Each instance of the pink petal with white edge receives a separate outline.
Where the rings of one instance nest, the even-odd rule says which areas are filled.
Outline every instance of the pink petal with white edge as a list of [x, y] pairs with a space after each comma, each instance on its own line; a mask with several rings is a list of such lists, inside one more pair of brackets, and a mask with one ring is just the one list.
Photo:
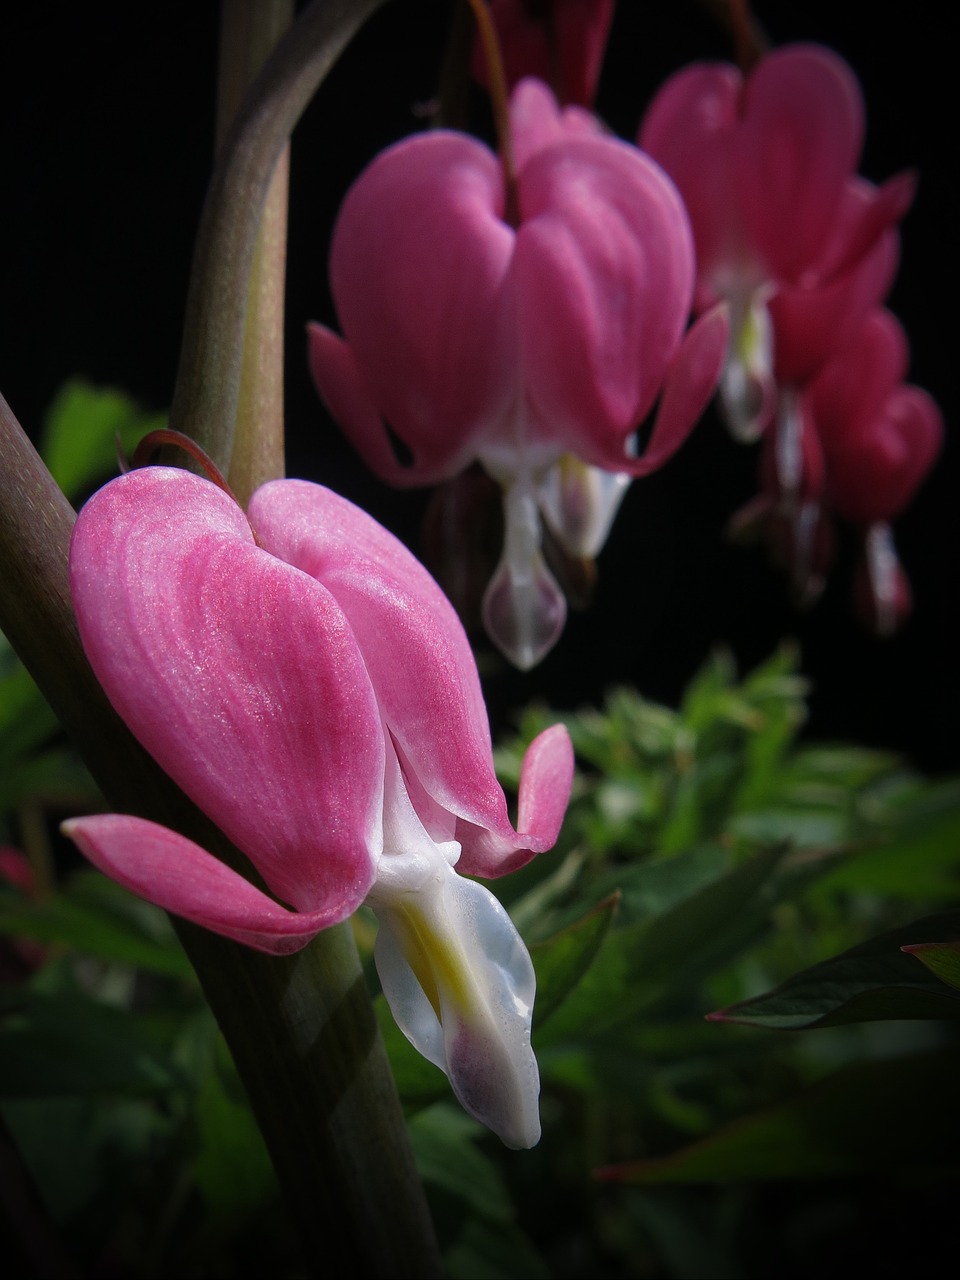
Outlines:
[[93, 865], [129, 890], [172, 913], [243, 944], [274, 954], [288, 954], [302, 948], [321, 930], [344, 918], [336, 911], [291, 913], [194, 842], [168, 829], [138, 817], [123, 815], [101, 815], [65, 821], [61, 828]]
[[160, 765], [255, 864], [274, 894], [301, 910], [345, 916], [363, 900], [374, 878], [381, 845], [384, 744], [377, 701], [350, 626], [332, 595], [315, 580], [256, 546], [243, 510], [212, 483], [181, 470], [150, 467], [121, 476], [96, 493], [79, 514], [70, 550], [71, 589], [85, 651], [113, 706]]
[[535, 154], [519, 176], [521, 222], [514, 261], [525, 392], [534, 419], [533, 438], [553, 443], [590, 464], [615, 469], [625, 459], [625, 441], [652, 406], [668, 366], [679, 347], [690, 308], [694, 275], [693, 245], [685, 212], [676, 190], [661, 169], [632, 146], [605, 138], [570, 138]]
[[[542, 783], [538, 772], [526, 791], [539, 798], [520, 807], [530, 817], [517, 833], [509, 822], [504, 795], [494, 771], [488, 721], [474, 658], [460, 621], [435, 581], [399, 541], [354, 505], [323, 488], [296, 480], [266, 484], [252, 496], [250, 517], [270, 549], [322, 583], [336, 599], [353, 628], [379, 702], [380, 712], [405, 768], [435, 803], [457, 817], [457, 840], [463, 822], [469, 835], [476, 827], [491, 847], [482, 874], [501, 874], [554, 843], [568, 798], [572, 773], [572, 754], [565, 728], [552, 750], [561, 764]], [[463, 870], [472, 873], [469, 844], [464, 849]], [[548, 781], [551, 795], [539, 796]]]
[[[405, 140], [379, 155], [349, 190], [338, 218], [331, 247], [331, 285], [341, 327], [371, 401], [414, 455], [415, 466], [431, 474], [453, 474], [461, 464], [465, 443], [489, 422], [501, 419], [516, 396], [516, 367], [506, 283], [514, 242], [514, 231], [502, 221], [503, 193], [499, 161], [489, 149], [467, 136], [439, 130]], [[342, 425], [350, 432], [355, 422], [349, 418]]]

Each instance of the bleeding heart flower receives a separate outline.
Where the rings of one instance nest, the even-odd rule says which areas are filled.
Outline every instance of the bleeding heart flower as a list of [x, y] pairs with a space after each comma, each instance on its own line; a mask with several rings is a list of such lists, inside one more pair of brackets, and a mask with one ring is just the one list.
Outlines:
[[901, 326], [889, 312], [876, 308], [863, 323], [858, 334], [801, 391], [783, 396], [777, 431], [765, 437], [762, 482], [768, 531], [784, 549], [799, 594], [811, 597], [825, 570], [823, 527], [836, 516], [859, 527], [863, 551], [855, 588], [858, 609], [876, 631], [887, 635], [910, 613], [910, 590], [894, 547], [889, 523], [907, 507], [939, 454], [943, 436], [942, 414], [924, 390], [903, 383], [908, 361], [908, 345]]
[[155, 759], [251, 861], [269, 895], [190, 840], [136, 817], [113, 815], [72, 820], [64, 827], [91, 861], [125, 885], [163, 907], [247, 945], [278, 954], [293, 951], [367, 901], [381, 921], [375, 956], [385, 992], [400, 1026], [420, 1051], [444, 1070], [463, 1105], [513, 1146], [530, 1146], [539, 1137], [537, 1065], [529, 1041], [535, 978], [529, 957], [505, 910], [486, 889], [458, 874], [499, 877], [555, 843], [573, 777], [571, 745], [562, 726], [545, 731], [528, 749], [520, 785], [518, 829], [513, 828], [493, 766], [490, 736], [476, 667], [464, 631], [437, 585], [401, 544], [356, 507], [316, 484], [277, 480], [254, 493], [248, 518], [226, 492], [184, 471], [153, 466], [121, 476], [94, 495], [79, 515], [71, 547], [71, 587], [84, 649], [115, 708]]
[[[508, 83], [511, 88], [525, 77], [535, 77], [549, 84], [561, 103], [589, 107], [593, 103], [616, 0], [491, 0], [490, 10], [497, 35]], [[481, 41], [476, 37], [472, 53], [471, 70], [477, 81], [486, 87], [488, 83], [487, 68]]]
[[[560, 635], [565, 615], [564, 599], [540, 554], [540, 508], [546, 512], [556, 536], [576, 555], [608, 526], [623, 486], [598, 484], [593, 472], [639, 477], [661, 466], [682, 443], [715, 387], [726, 343], [726, 315], [713, 311], [685, 334], [692, 296], [694, 264], [691, 237], [680, 198], [662, 171], [634, 147], [603, 135], [584, 111], [561, 112], [544, 84], [527, 79], [512, 94], [511, 121], [516, 168], [515, 199], [508, 200], [502, 164], [486, 146], [464, 134], [438, 130], [402, 141], [377, 157], [348, 192], [334, 231], [331, 255], [332, 290], [344, 338], [314, 324], [309, 333], [313, 379], [334, 417], [376, 473], [395, 485], [429, 484], [450, 478], [477, 459], [505, 490], [504, 558], [487, 591], [486, 628], [509, 658], [524, 669], [539, 661]], [[639, 457], [634, 433], [661, 397], [647, 448]], [[398, 460], [391, 431], [413, 458], [407, 465]]]
[[[772, 319], [775, 307], [796, 312], [808, 345], [791, 355], [808, 369], [836, 350], [835, 340], [854, 331], [890, 285], [883, 263], [876, 256], [856, 280], [850, 280], [886, 234], [888, 243], [879, 258], [890, 252], [890, 232], [912, 203], [914, 176], [902, 173], [877, 189], [855, 177], [864, 132], [864, 110], [859, 86], [847, 64], [829, 50], [813, 45], [792, 45], [766, 54], [747, 77], [728, 64], [695, 64], [677, 73], [660, 89], [642, 122], [638, 141], [673, 177], [687, 205], [697, 249], [697, 310], [724, 299], [731, 305], [731, 341], [719, 397], [732, 431], [740, 439], [755, 439], [771, 421], [776, 401], [775, 362], [782, 365]], [[809, 308], [827, 322], [821, 330], [802, 321], [808, 290], [815, 295]], [[819, 294], [833, 290], [833, 306], [821, 307]]]

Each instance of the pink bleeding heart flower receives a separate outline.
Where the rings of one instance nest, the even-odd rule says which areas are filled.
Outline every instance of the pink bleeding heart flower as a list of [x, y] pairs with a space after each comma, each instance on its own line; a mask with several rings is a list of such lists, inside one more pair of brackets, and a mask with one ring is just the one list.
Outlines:
[[879, 308], [869, 316], [855, 342], [822, 370], [809, 389], [810, 410], [824, 452], [827, 478], [825, 501], [845, 519], [864, 526], [894, 519], [906, 508], [936, 459], [942, 445], [943, 421], [937, 405], [925, 390], [904, 383], [909, 357], [908, 342], [901, 326], [892, 313]]
[[[511, 98], [511, 124], [516, 162], [515, 217], [510, 216], [501, 160], [486, 146], [464, 134], [439, 130], [402, 141], [377, 157], [348, 192], [334, 231], [331, 254], [332, 291], [344, 337], [316, 324], [309, 331], [313, 379], [332, 414], [375, 472], [394, 485], [430, 484], [452, 477], [476, 459], [504, 488], [505, 532], [503, 560], [487, 591], [484, 613], [489, 634], [519, 667], [531, 667], [550, 649], [563, 627], [565, 604], [540, 551], [540, 512], [572, 555], [590, 554], [602, 540], [624, 488], [618, 477], [643, 476], [663, 464], [683, 442], [716, 386], [726, 344], [726, 315], [712, 311], [686, 334], [695, 264], [687, 219], [677, 193], [660, 168], [633, 147], [605, 135], [583, 111], [561, 112], [545, 85], [526, 79]], [[634, 433], [661, 397], [647, 448], [638, 457]], [[397, 459], [392, 431], [413, 458], [406, 466]]]
[[[695, 64], [674, 75], [659, 91], [642, 121], [638, 140], [676, 181], [689, 212], [698, 254], [697, 309], [723, 298], [731, 305], [731, 343], [721, 385], [721, 404], [734, 435], [754, 440], [770, 422], [776, 401], [774, 366], [778, 336], [773, 332], [770, 313], [778, 296], [789, 291], [795, 308], [803, 308], [803, 291], [836, 288], [851, 303], [865, 291], [864, 279], [854, 286], [845, 281], [905, 213], [913, 199], [914, 176], [903, 173], [876, 189], [855, 178], [864, 133], [864, 108], [858, 83], [846, 63], [829, 50], [813, 45], [792, 45], [766, 54], [747, 77], [728, 64]], [[807, 328], [806, 364], [811, 365], [818, 351], [833, 351], [831, 330], [818, 334]], [[882, 294], [868, 301], [853, 326], [882, 298]], [[875, 283], [883, 273], [875, 261], [871, 278]]]
[[907, 339], [898, 321], [887, 311], [878, 308], [867, 318], [856, 341], [821, 371], [808, 390], [809, 407], [824, 454], [824, 503], [844, 519], [858, 525], [863, 533], [862, 558], [854, 590], [860, 613], [879, 634], [891, 634], [908, 614], [911, 606], [909, 585], [895, 551], [890, 524], [909, 504], [941, 451], [944, 423], [939, 408], [927, 392], [904, 382], [909, 356]]
[[123, 884], [161, 906], [235, 940], [268, 952], [292, 952], [366, 902], [381, 922], [375, 954], [384, 990], [400, 1026], [420, 1051], [444, 1070], [463, 1105], [513, 1146], [530, 1146], [539, 1137], [537, 1065], [529, 1041], [535, 975], [528, 955], [504, 908], [484, 887], [464, 877], [503, 875], [554, 844], [570, 792], [573, 754], [564, 728], [549, 729], [531, 745], [523, 765], [516, 830], [496, 777], [482, 691], [466, 635], [438, 586], [402, 545], [359, 509], [324, 488], [301, 481], [274, 481], [255, 492], [247, 517], [227, 493], [185, 471], [151, 466], [116, 479], [92, 497], [78, 517], [70, 554], [71, 588], [84, 648], [114, 707], [159, 764], [247, 856], [269, 890], [267, 894], [192, 841], [140, 818], [113, 814], [72, 820], [64, 827], [91, 861]]
[[[490, 0], [489, 7], [497, 35], [507, 81], [511, 88], [525, 77], [534, 77], [549, 84], [561, 103], [589, 107], [593, 103], [616, 0]], [[488, 72], [481, 41], [475, 36], [470, 71], [481, 85], [488, 87]]]
[[859, 527], [862, 539], [862, 556], [854, 589], [859, 611], [881, 635], [892, 632], [910, 611], [910, 588], [896, 555], [889, 523], [908, 506], [940, 451], [943, 435], [942, 415], [932, 398], [922, 389], [904, 383], [909, 348], [901, 326], [888, 311], [877, 308], [864, 321], [857, 336], [791, 399], [790, 429], [769, 433], [765, 441], [763, 472], [766, 510], [789, 528], [788, 542], [792, 572], [798, 585], [821, 578], [826, 565], [812, 553], [824, 544], [814, 538], [836, 516]]

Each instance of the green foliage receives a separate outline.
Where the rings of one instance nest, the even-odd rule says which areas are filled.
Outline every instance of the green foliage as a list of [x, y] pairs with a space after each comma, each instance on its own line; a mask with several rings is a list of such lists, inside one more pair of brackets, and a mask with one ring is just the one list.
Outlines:
[[[957, 989], [956, 947], [928, 941], [942, 937], [960, 937], [960, 910], [931, 917], [894, 929], [795, 975], [769, 993], [738, 1003], [710, 1018], [784, 1030], [796, 1030], [855, 1022], [909, 1019], [960, 1019], [960, 994]], [[917, 958], [925, 960], [927, 967], [918, 966], [905, 949], [923, 948]]]
[[625, 1165], [600, 1175], [643, 1185], [832, 1177], [860, 1174], [929, 1175], [932, 1171], [960, 1172], [960, 1110], [943, 1104], [956, 1090], [956, 1050], [951, 1048], [852, 1064], [782, 1101], [724, 1127], [704, 1140], [665, 1157]]
[[[839, 1211], [857, 1215], [861, 1176], [947, 1176], [956, 1166], [955, 1050], [960, 991], [960, 780], [927, 781], [887, 754], [802, 741], [805, 690], [793, 653], [786, 649], [741, 681], [725, 655], [711, 661], [673, 711], [624, 688], [567, 721], [579, 757], [574, 796], [558, 847], [500, 885], [531, 950], [539, 981], [534, 1040], [541, 1068], [544, 1138], [533, 1153], [509, 1153], [452, 1104], [446, 1079], [407, 1044], [380, 995], [375, 1003], [451, 1277], [751, 1274], [749, 1233], [764, 1183], [803, 1180], [797, 1213], [823, 1179], [847, 1178]], [[200, 1267], [225, 1276], [264, 1264], [272, 1274], [298, 1274], [268, 1158], [236, 1074], [166, 917], [77, 863], [56, 841], [58, 819], [96, 804], [96, 794], [10, 650], [0, 648], [0, 838], [24, 851], [30, 874], [0, 887], [0, 956], [13, 981], [0, 990], [0, 1114], [68, 1254], [92, 1269], [106, 1256], [133, 1275]], [[524, 714], [518, 739], [497, 751], [502, 777], [515, 785], [525, 744], [555, 717], [534, 707]], [[58, 429], [86, 404], [108, 421], [117, 404], [75, 389], [51, 416]], [[354, 929], [369, 969], [372, 929], [361, 914]], [[61, 468], [81, 489], [94, 462]]]
[[148, 433], [167, 425], [165, 415], [145, 413], [126, 393], [113, 389], [95, 388], [79, 380], [72, 380], [62, 387], [48, 410], [43, 426], [41, 452], [49, 470], [67, 497], [74, 501], [85, 496], [95, 483], [102, 483], [118, 472], [118, 448], [125, 457], [131, 455], [137, 444]]

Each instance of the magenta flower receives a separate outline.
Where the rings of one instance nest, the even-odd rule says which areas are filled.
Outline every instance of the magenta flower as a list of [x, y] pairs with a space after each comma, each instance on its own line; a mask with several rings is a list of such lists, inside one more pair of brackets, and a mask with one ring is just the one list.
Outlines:
[[791, 570], [798, 592], [807, 599], [815, 595], [832, 555], [831, 523], [835, 516], [858, 527], [862, 541], [862, 556], [855, 589], [859, 610], [878, 633], [890, 633], [910, 610], [910, 588], [896, 555], [889, 523], [907, 507], [936, 459], [942, 443], [943, 425], [939, 408], [924, 390], [904, 383], [909, 351], [902, 327], [889, 312], [876, 308], [863, 323], [858, 334], [793, 398], [789, 431], [770, 432], [765, 440], [761, 511]]
[[856, 588], [859, 609], [871, 626], [881, 634], [891, 633], [910, 611], [910, 587], [896, 555], [889, 523], [907, 507], [938, 456], [944, 435], [941, 411], [926, 391], [903, 382], [908, 363], [908, 343], [900, 325], [888, 311], [878, 309], [867, 319], [856, 341], [839, 357], [827, 364], [811, 385], [808, 394], [810, 412], [824, 455], [824, 506], [861, 528], [863, 553]]
[[[490, 0], [490, 9], [502, 54], [507, 81], [511, 88], [525, 77], [535, 77], [551, 85], [561, 103], [590, 107], [593, 103], [616, 0], [518, 0]], [[479, 38], [475, 37], [471, 66], [473, 76], [486, 87], [488, 82], [486, 61]]]
[[72, 820], [65, 828], [92, 862], [138, 894], [203, 926], [266, 952], [289, 953], [366, 901], [381, 921], [375, 956], [387, 998], [402, 1029], [423, 1054], [445, 1070], [461, 1103], [513, 1146], [530, 1146], [539, 1138], [537, 1065], [529, 1042], [534, 979], [530, 958], [504, 909], [486, 889], [459, 874], [492, 877], [516, 868], [555, 843], [573, 776], [570, 741], [560, 725], [541, 734], [526, 754], [520, 788], [518, 829], [513, 828], [493, 767], [489, 731], [477, 671], [463, 630], [437, 585], [402, 545], [356, 507], [321, 487], [298, 481], [275, 481], [254, 493], [248, 516], [219, 488], [184, 471], [156, 467], [130, 472], [96, 493], [79, 515], [71, 547], [71, 586], [84, 649], [115, 708], [159, 764], [248, 857], [269, 890], [268, 895], [186, 838], [135, 817], [112, 815]]
[[[640, 125], [639, 142], [673, 177], [687, 205], [698, 253], [697, 309], [723, 299], [731, 305], [731, 344], [721, 385], [721, 402], [734, 434], [743, 439], [757, 438], [771, 419], [776, 395], [773, 372], [776, 343], [769, 312], [780, 293], [848, 287], [846, 280], [908, 209], [915, 185], [911, 174], [902, 174], [876, 189], [855, 178], [865, 126], [860, 88], [846, 63], [826, 48], [794, 44], [765, 55], [746, 79], [732, 65], [697, 63], [674, 75], [659, 91]], [[806, 329], [814, 345], [805, 356], [809, 366], [817, 350], [833, 350], [831, 335]], [[858, 319], [881, 300], [882, 294], [869, 300]]]
[[[477, 459], [505, 490], [504, 558], [486, 594], [485, 621], [494, 641], [521, 668], [536, 663], [557, 639], [564, 621], [564, 599], [541, 558], [539, 507], [561, 541], [574, 555], [605, 531], [623, 484], [596, 485], [594, 472], [637, 477], [658, 468], [680, 446], [715, 387], [725, 348], [726, 317], [713, 312], [686, 334], [695, 262], [682, 202], [661, 170], [634, 147], [600, 134], [596, 121], [574, 107], [562, 114], [544, 85], [528, 79], [513, 92], [511, 116], [516, 162], [516, 217], [507, 210], [502, 164], [486, 146], [463, 134], [439, 131], [408, 138], [377, 157], [348, 192], [334, 232], [331, 256], [332, 290], [344, 336], [311, 325], [309, 358], [316, 385], [332, 414], [372, 468], [393, 485], [435, 484]], [[647, 449], [637, 457], [634, 433], [661, 397]], [[391, 430], [413, 458], [407, 465], [397, 460]]]

